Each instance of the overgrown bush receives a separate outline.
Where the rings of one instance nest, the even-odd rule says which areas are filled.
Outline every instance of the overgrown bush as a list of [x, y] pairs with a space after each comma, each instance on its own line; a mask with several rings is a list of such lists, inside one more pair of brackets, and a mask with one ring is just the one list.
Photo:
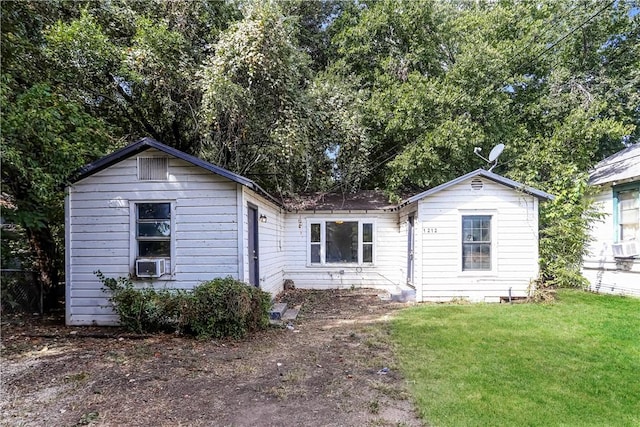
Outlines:
[[99, 280], [103, 283], [105, 291], [110, 291], [110, 300], [119, 316], [121, 325], [133, 332], [140, 333], [162, 331], [181, 331], [185, 326], [185, 320], [182, 313], [190, 298], [186, 291], [148, 288], [136, 288], [130, 278], [120, 277], [116, 279], [106, 277], [98, 270], [96, 274]]
[[109, 292], [111, 301], [122, 325], [129, 330], [138, 333], [165, 331], [192, 334], [202, 338], [216, 338], [227, 337], [240, 338], [251, 332], [265, 328], [268, 324], [268, 312], [270, 305], [270, 294], [229, 277], [216, 279], [203, 283], [189, 292], [181, 290], [155, 289], [151, 287], [136, 288], [130, 278], [107, 278], [98, 270], [95, 274], [103, 284], [105, 292]]
[[206, 337], [219, 337], [230, 336], [236, 338], [240, 338], [251, 332], [265, 328], [268, 324], [268, 313], [271, 301], [270, 295], [256, 288], [228, 277], [223, 279], [215, 279], [204, 283], [193, 289], [189, 315], [189, 325], [195, 334]]

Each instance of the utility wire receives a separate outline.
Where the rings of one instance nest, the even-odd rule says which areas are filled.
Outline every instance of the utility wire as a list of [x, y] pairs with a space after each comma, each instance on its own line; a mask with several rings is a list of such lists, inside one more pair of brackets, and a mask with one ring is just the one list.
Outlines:
[[579, 3], [578, 2], [569, 10], [560, 16], [555, 16], [546, 24], [543, 25], [546, 27], [542, 33], [534, 35], [527, 45], [523, 47], [517, 52], [512, 56], [516, 58], [520, 56], [531, 47], [538, 37], [543, 38], [551, 29], [554, 22], [561, 22], [579, 7]]
[[[535, 62], [558, 45], [601, 14], [606, 10], [616, 3], [617, 0], [611, 1], [584, 20], [578, 25], [552, 43], [552, 44], [537, 54], [530, 62]], [[373, 170], [383, 167], [397, 156], [400, 152], [402, 148], [399, 143], [393, 145], [379, 155], [373, 160], [374, 164], [369, 168]], [[524, 48], [519, 50], [517, 54], [511, 57], [512, 59], [518, 56], [525, 51], [528, 47], [532, 45], [534, 41], [532, 41]], [[337, 183], [328, 189], [327, 192], [333, 192], [342, 186], [342, 183]], [[461, 99], [464, 94], [460, 94], [449, 103], [454, 103]], [[565, 14], [563, 16], [567, 16], [577, 8], [577, 5], [573, 7]], [[517, 67], [517, 70], [526, 64], [522, 64]], [[548, 33], [549, 29], [547, 29], [543, 34]], [[389, 155], [393, 150], [396, 153]]]
[[589, 22], [598, 16], [614, 4], [618, 0], [613, 0], [600, 9], [595, 13], [588, 18], [566, 34], [561, 37], [540, 53], [531, 61], [534, 62], [553, 49], [553, 48], [583, 27]]
[[[618, 0], [614, 0], [609, 2], [575, 27], [552, 43], [551, 45], [535, 56], [531, 62], [535, 62], [569, 37], [594, 19], [601, 14], [607, 9], [611, 7]], [[373, 166], [374, 169], [381, 167], [393, 158], [393, 155], [391, 158], [383, 160], [383, 161]], [[391, 149], [386, 151], [388, 154], [393, 148], [397, 148], [399, 153], [400, 144], [397, 144], [391, 147]], [[460, 99], [464, 95], [460, 95], [455, 99], [451, 102], [453, 103]], [[577, 7], [573, 7], [569, 12], [573, 11]]]

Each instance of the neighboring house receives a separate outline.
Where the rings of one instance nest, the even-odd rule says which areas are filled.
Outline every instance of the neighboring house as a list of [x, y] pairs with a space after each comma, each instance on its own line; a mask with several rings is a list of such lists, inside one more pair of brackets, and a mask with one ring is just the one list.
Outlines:
[[66, 324], [116, 324], [118, 321], [94, 272], [98, 269], [108, 277], [131, 276], [140, 285], [188, 289], [213, 278], [231, 276], [275, 295], [282, 290], [284, 280], [291, 279], [298, 288], [339, 288], [364, 286], [377, 288], [394, 294], [415, 293], [417, 301], [437, 301], [458, 298], [476, 301], [498, 301], [502, 298], [526, 296], [538, 272], [538, 201], [552, 199], [550, 195], [481, 169], [395, 204], [389, 204], [380, 192], [365, 191], [354, 195], [318, 194], [283, 203], [270, 196], [253, 181], [147, 138], [145, 138], [83, 168], [66, 191]]
[[600, 292], [640, 296], [640, 144], [635, 144], [605, 159], [596, 165], [590, 174], [589, 183], [598, 189], [594, 204], [604, 216], [602, 221], [595, 222], [592, 226], [592, 241], [588, 248], [588, 253], [583, 260], [583, 274], [589, 280], [591, 289]]

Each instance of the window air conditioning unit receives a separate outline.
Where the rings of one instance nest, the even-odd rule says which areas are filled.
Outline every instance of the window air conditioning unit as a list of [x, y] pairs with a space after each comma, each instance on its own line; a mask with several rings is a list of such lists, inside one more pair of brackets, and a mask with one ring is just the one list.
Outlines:
[[635, 240], [625, 241], [612, 245], [613, 256], [616, 258], [629, 258], [635, 256], [640, 255], [640, 242]]
[[136, 276], [143, 278], [150, 278], [159, 277], [165, 274], [165, 259], [140, 259], [135, 262], [136, 272]]

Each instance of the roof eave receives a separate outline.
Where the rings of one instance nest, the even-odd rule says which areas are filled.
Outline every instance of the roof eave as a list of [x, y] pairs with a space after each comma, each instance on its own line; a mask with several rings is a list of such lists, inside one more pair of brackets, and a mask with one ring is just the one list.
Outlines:
[[152, 138], [146, 137], [133, 143], [79, 169], [71, 178], [69, 182], [72, 184], [90, 176], [115, 164], [122, 160], [152, 148], [160, 151], [221, 176], [246, 187], [264, 196], [281, 207], [281, 202], [272, 196], [257, 184], [253, 181], [249, 179], [203, 160], [161, 143]]
[[398, 209], [420, 200], [459, 183], [477, 176], [482, 176], [495, 182], [509, 187], [518, 191], [522, 191], [543, 201], [552, 200], [556, 197], [545, 192], [509, 179], [485, 170], [483, 169], [478, 169], [471, 172], [416, 195], [409, 198], [401, 202], [398, 206]]

